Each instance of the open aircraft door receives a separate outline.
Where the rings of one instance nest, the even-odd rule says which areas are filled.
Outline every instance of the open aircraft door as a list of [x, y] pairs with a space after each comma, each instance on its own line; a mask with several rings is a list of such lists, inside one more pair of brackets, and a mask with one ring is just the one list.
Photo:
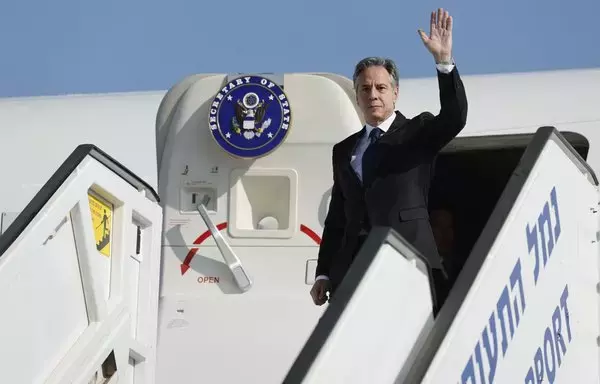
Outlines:
[[[392, 241], [378, 229], [373, 231], [322, 318], [289, 372], [286, 383], [444, 383], [476, 384], [481, 383], [600, 383], [599, 227], [598, 214], [599, 204], [598, 180], [590, 167], [554, 127], [542, 127], [534, 135], [512, 175], [439, 313], [431, 321], [434, 302], [426, 299], [431, 289], [414, 261], [420, 257], [399, 238]], [[389, 244], [401, 244], [391, 250]]]
[[145, 183], [99, 149], [91, 145], [82, 145], [77, 148], [36, 195], [0, 238], [0, 301], [2, 308], [0, 319], [0, 370], [3, 382], [19, 384], [32, 383], [140, 383], [149, 384], [154, 382], [162, 220], [162, 211], [156, 193]]

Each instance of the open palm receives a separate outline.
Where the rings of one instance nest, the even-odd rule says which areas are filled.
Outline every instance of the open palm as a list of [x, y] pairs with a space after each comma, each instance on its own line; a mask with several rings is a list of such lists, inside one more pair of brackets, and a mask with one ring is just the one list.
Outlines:
[[419, 29], [419, 33], [421, 38], [426, 47], [438, 62], [450, 61], [452, 53], [452, 18], [447, 11], [439, 7], [437, 14], [434, 10], [431, 14], [430, 29], [430, 33], [428, 37], [425, 32]]

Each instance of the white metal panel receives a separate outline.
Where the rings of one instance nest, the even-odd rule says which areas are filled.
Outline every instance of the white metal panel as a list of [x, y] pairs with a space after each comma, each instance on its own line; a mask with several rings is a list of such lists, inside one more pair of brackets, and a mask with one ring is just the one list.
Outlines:
[[0, 258], [0, 301], [2, 308], [0, 319], [0, 370], [4, 379], [8, 382], [21, 383], [41, 383], [59, 362], [88, 326], [88, 318], [83, 291], [73, 231], [73, 223], [69, 216], [69, 210], [47, 222], [54, 227], [51, 232], [46, 232], [46, 237], [56, 229], [53, 238], [47, 240], [39, 236], [38, 241], [27, 241], [16, 249]]
[[349, 271], [284, 381], [289, 384], [298, 383], [393, 383], [404, 365], [412, 365], [414, 354], [433, 325], [432, 289], [425, 264], [402, 238], [392, 232], [386, 237], [382, 237], [383, 230], [379, 228], [373, 231], [361, 249]]
[[385, 243], [379, 251], [347, 305], [303, 382], [304, 383], [333, 383], [356, 384], [369, 382], [390, 383], [394, 381], [400, 369], [409, 357], [413, 346], [423, 331], [431, 326], [433, 321], [432, 306], [428, 276], [417, 268], [414, 261], [409, 261], [397, 250]]
[[[48, 199], [19, 235], [14, 239], [0, 259], [0, 281], [4, 286], [0, 293], [3, 314], [0, 318], [1, 338], [12, 342], [0, 344], [0, 370], [5, 381], [17, 383], [88, 383], [110, 353], [114, 352], [117, 368], [117, 377], [125, 378], [131, 356], [137, 361], [134, 383], [154, 383], [162, 212], [159, 205], [148, 199], [130, 184], [94, 158], [88, 155]], [[110, 256], [100, 253], [96, 247], [88, 194], [90, 190], [114, 205]], [[131, 227], [132, 219], [141, 224], [146, 235], [142, 242], [143, 256], [139, 270], [139, 283], [133, 290], [131, 279], [138, 276], [127, 261], [136, 251], [136, 233]], [[4, 233], [4, 241], [12, 233]]]

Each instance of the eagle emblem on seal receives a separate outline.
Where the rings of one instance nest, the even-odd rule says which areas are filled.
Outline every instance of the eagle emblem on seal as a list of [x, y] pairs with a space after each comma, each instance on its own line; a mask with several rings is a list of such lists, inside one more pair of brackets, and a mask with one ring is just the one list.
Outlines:
[[264, 120], [268, 105], [264, 100], [260, 100], [257, 94], [253, 92], [248, 92], [241, 99], [238, 99], [235, 105], [235, 116], [232, 117], [232, 131], [238, 134], [240, 134], [248, 140], [250, 140], [256, 137], [260, 137], [263, 131], [268, 128], [271, 122], [270, 118]]

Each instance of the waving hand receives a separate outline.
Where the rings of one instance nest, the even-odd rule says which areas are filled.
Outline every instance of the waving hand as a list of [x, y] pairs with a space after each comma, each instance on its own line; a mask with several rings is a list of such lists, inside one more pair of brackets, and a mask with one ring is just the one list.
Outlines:
[[431, 14], [430, 27], [430, 32], [429, 36], [421, 29], [418, 30], [420, 36], [425, 46], [434, 57], [437, 63], [449, 63], [452, 57], [452, 29], [453, 19], [445, 9], [439, 8], [436, 13], [434, 10]]

